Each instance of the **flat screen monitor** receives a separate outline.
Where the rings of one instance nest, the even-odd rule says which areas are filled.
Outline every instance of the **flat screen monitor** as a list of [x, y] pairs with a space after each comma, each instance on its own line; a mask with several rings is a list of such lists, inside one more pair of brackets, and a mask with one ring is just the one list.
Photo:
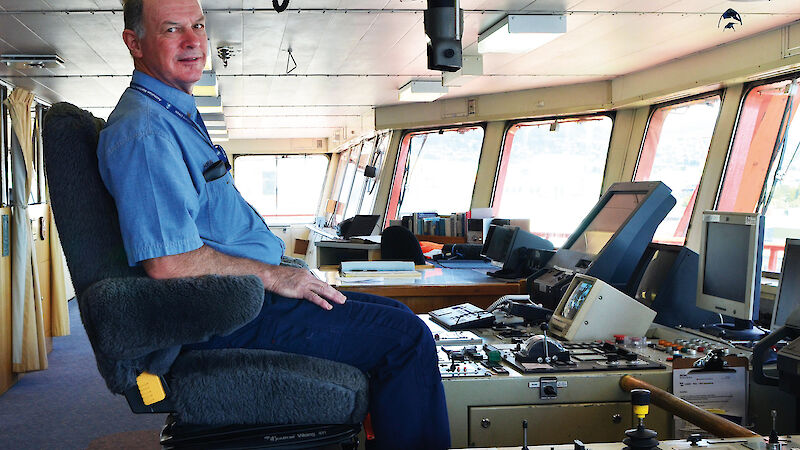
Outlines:
[[752, 213], [742, 213], [711, 211], [705, 211], [703, 214], [696, 305], [702, 309], [736, 319], [734, 325], [719, 326], [706, 330], [716, 334], [726, 335], [734, 339], [751, 339], [739, 331], [752, 330], [752, 318], [757, 313], [760, 293], [761, 259], [763, 244], [763, 216]]
[[586, 226], [582, 229], [576, 238], [570, 242], [569, 249], [591, 255], [598, 255], [609, 241], [617, 232], [642, 202], [648, 193], [647, 191], [633, 192], [612, 192], [602, 207]]
[[582, 273], [598, 278], [621, 290], [625, 289], [656, 229], [676, 203], [670, 189], [663, 182], [654, 181], [650, 182], [627, 182], [615, 183], [607, 190], [563, 245], [548, 262], [546, 272], [537, 274], [535, 279], [528, 281], [528, 290], [532, 299], [552, 308], [561, 298], [573, 274]]
[[368, 236], [372, 234], [379, 218], [379, 215], [357, 215], [340, 223], [340, 233], [343, 238], [348, 239], [355, 236]]
[[786, 321], [790, 314], [800, 307], [800, 239], [787, 239], [783, 259], [778, 291], [773, 309], [771, 324], [771, 330], [774, 331], [786, 324]]

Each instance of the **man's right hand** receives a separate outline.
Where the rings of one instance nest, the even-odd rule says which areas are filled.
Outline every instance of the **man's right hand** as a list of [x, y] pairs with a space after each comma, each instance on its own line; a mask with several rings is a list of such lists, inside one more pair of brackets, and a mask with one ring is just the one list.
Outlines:
[[293, 267], [281, 266], [268, 266], [261, 277], [266, 290], [288, 298], [303, 298], [327, 310], [333, 309], [331, 303], [344, 304], [347, 299], [344, 295], [326, 283], [320, 280], [307, 270]]

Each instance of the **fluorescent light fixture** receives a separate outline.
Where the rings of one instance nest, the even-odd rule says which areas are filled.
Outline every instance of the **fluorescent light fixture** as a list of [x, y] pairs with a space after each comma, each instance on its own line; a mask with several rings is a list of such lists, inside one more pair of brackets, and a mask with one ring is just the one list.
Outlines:
[[5, 54], [0, 56], [0, 62], [17, 69], [53, 68], [64, 67], [64, 60], [57, 55], [53, 54], [40, 55], [26, 54]]
[[208, 114], [201, 114], [204, 124], [208, 127], [225, 126], [225, 116], [220, 113], [210, 113]]
[[223, 109], [220, 97], [196, 97], [196, 103], [198, 111], [202, 114], [211, 113], [222, 113]]
[[435, 100], [448, 93], [448, 88], [442, 85], [440, 81], [418, 80], [413, 80], [408, 83], [399, 89], [399, 93], [398, 97], [400, 101], [415, 102], [430, 102]]
[[219, 96], [218, 82], [215, 72], [204, 72], [201, 78], [193, 87], [193, 95], [197, 97], [205, 96], [206, 97], [215, 97]]
[[442, 86], [461, 86], [470, 80], [474, 76], [479, 76], [483, 74], [483, 55], [464, 55], [462, 58], [462, 68], [455, 72], [443, 72]]
[[205, 64], [204, 69], [204, 71], [211, 71], [213, 70], [212, 65], [212, 55], [215, 53], [212, 53], [212, 49], [210, 41], [208, 41], [208, 47], [207, 51]]
[[479, 35], [478, 40], [478, 53], [526, 53], [566, 33], [566, 15], [542, 15], [522, 14], [520, 15], [508, 15], [500, 21]]
[[213, 129], [209, 128], [208, 131], [209, 135], [214, 139], [216, 134], [216, 136], [223, 135], [227, 135], [228, 132], [226, 128], [220, 129]]

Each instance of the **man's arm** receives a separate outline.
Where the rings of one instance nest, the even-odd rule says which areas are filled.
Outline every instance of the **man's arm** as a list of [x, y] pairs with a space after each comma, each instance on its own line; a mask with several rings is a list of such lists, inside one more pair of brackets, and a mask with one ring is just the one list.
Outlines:
[[244, 258], [235, 257], [221, 253], [204, 244], [199, 249], [184, 253], [150, 259], [142, 261], [143, 267], [150, 277], [157, 279], [189, 277], [213, 274], [222, 275], [257, 275], [262, 281], [266, 290], [290, 298], [303, 298], [327, 310], [333, 309], [329, 302], [341, 304], [345, 303], [346, 297], [326, 283], [318, 279], [306, 270], [282, 266], [275, 266]]

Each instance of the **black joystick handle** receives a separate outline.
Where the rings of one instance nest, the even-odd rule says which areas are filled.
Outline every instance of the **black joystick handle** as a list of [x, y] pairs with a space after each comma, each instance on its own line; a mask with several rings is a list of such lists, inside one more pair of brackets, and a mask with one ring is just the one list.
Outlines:
[[[643, 389], [632, 389], [631, 392], [631, 401], [634, 406], [649, 406], [650, 402], [650, 398], [651, 394], [649, 390]], [[648, 412], [645, 410], [643, 413], [645, 416]]]

